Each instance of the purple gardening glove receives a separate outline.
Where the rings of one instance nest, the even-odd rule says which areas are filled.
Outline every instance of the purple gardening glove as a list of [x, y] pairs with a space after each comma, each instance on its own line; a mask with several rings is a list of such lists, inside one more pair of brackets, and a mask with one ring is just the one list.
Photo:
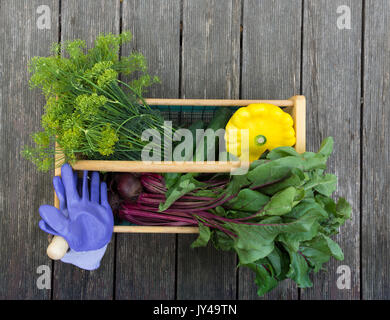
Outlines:
[[53, 183], [55, 190], [60, 202], [60, 210], [50, 205], [43, 205], [39, 208], [39, 212], [42, 219], [39, 223], [40, 228], [45, 232], [63, 237], [68, 243], [71, 250], [61, 259], [64, 262], [71, 263], [84, 269], [91, 270], [98, 268], [101, 260], [112, 235], [114, 222], [112, 212], [107, 200], [107, 187], [104, 182], [100, 183], [99, 172], [93, 172], [92, 175], [90, 189], [88, 185], [88, 172], [84, 170], [81, 197], [77, 189], [77, 175], [72, 170], [70, 165], [64, 164], [61, 169], [61, 177], [57, 176], [53, 178]]

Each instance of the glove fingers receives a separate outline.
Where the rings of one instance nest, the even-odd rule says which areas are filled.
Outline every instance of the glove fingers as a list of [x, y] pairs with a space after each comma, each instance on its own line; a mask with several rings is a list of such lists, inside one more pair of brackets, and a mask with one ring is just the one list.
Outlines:
[[53, 183], [56, 194], [59, 200], [60, 208], [61, 211], [66, 209], [66, 199], [65, 190], [61, 179], [59, 176], [55, 176], [53, 179]]
[[100, 180], [99, 173], [95, 171], [93, 173], [92, 171], [91, 188], [91, 201], [99, 203], [99, 193]]
[[88, 171], [84, 170], [83, 175], [82, 193], [82, 199], [86, 201], [89, 201], [89, 193], [88, 176]]
[[58, 236], [62, 236], [58, 233], [47, 224], [44, 220], [40, 220], [38, 224], [39, 224], [40, 229], [47, 233]]
[[77, 172], [75, 172], [77, 171], [73, 172], [75, 184], [78, 196], [80, 197], [81, 193], [82, 194], [81, 190], [82, 192], [79, 182], [79, 180]]
[[39, 211], [41, 218], [53, 229], [57, 232], [61, 234], [64, 234], [68, 226], [69, 222], [69, 220], [62, 214], [63, 213], [53, 206], [47, 205], [44, 205], [40, 206]]
[[105, 182], [102, 182], [100, 186], [101, 190], [100, 194], [101, 202], [100, 204], [107, 209], [109, 209], [111, 212], [111, 208], [108, 202], [107, 193], [107, 186]]
[[77, 189], [75, 178], [75, 176], [73, 173], [72, 167], [68, 164], [64, 164], [61, 169], [61, 171], [62, 181], [65, 189], [67, 204], [68, 209], [71, 205], [72, 201], [79, 201], [80, 199]]
[[[106, 211], [103, 217], [106, 225], [108, 227], [113, 228], [114, 224], [114, 217], [112, 212], [111, 207], [108, 201], [107, 192], [107, 186], [105, 182], [102, 182], [101, 185], [101, 204], [106, 210]], [[111, 230], [112, 233], [112, 229]]]

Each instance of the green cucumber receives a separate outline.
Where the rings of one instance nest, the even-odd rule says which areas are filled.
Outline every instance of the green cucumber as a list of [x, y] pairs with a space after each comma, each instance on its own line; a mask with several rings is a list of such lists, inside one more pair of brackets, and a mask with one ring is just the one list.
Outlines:
[[[210, 141], [207, 137], [206, 131], [203, 135], [197, 142], [197, 148], [193, 160], [196, 161], [202, 161], [219, 160], [215, 157], [219, 154], [219, 140], [215, 135], [214, 141]], [[206, 130], [211, 129], [215, 132], [220, 129], [224, 129], [232, 114], [231, 108], [225, 107], [221, 107], [217, 109], [217, 110], [213, 118], [210, 122]]]

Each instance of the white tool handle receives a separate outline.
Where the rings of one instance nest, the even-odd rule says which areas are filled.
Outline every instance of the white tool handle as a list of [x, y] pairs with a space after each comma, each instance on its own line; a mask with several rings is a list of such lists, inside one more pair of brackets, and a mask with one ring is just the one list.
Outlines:
[[58, 260], [62, 258], [65, 255], [69, 248], [69, 246], [66, 240], [62, 237], [58, 236], [54, 236], [52, 240], [47, 249], [47, 254], [50, 258], [54, 260]]

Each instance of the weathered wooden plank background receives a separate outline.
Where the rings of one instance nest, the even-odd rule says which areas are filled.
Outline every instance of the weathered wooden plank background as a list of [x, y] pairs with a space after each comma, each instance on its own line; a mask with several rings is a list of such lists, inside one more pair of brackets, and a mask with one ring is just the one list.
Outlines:
[[[57, 2], [36, 0], [38, 1], [0, 1], [0, 41], [1, 45], [0, 64], [0, 115], [1, 160], [0, 207], [1, 222], [0, 227], [0, 298], [5, 299], [50, 299], [51, 295], [50, 291], [38, 289], [36, 285], [36, 270], [41, 265], [47, 265], [51, 267], [52, 263], [45, 256], [45, 247], [47, 243], [47, 236], [37, 230], [37, 224], [39, 220], [38, 208], [41, 203], [51, 201], [52, 193], [49, 176], [37, 172], [35, 168], [21, 157], [20, 150], [30, 140], [29, 135], [40, 123], [40, 118], [45, 99], [35, 91], [30, 91], [26, 79], [28, 78], [27, 63], [34, 55], [46, 55], [52, 42], [58, 41], [59, 7]], [[42, 5], [49, 5], [52, 13], [51, 28], [50, 32], [38, 30], [36, 26], [36, 9]]]
[[[314, 277], [316, 287], [301, 291], [301, 299], [359, 299], [360, 295], [360, 159], [360, 125], [361, 61], [362, 13], [362, 5], [361, 1], [345, 0], [323, 0], [319, 1], [305, 1], [304, 11], [303, 32], [302, 93], [308, 98], [307, 121], [307, 149], [312, 150], [317, 150], [322, 140], [329, 135], [333, 136], [335, 140], [334, 154], [327, 167], [339, 177], [338, 188], [334, 197], [344, 196], [349, 200], [353, 208], [352, 220], [346, 223], [337, 238], [342, 248], [345, 248], [345, 258], [343, 262], [333, 260], [327, 265], [328, 272], [320, 273]], [[353, 27], [349, 30], [338, 30], [337, 25], [337, 18], [336, 9], [342, 5], [346, 5], [350, 8], [353, 19]], [[341, 265], [348, 265], [351, 270], [351, 290], [339, 290], [335, 284], [339, 275], [336, 268]]]
[[362, 262], [361, 266], [362, 280], [362, 299], [380, 299], [385, 298], [390, 299], [390, 277], [389, 240], [390, 220], [389, 216], [390, 200], [389, 194], [390, 190], [390, 109], [390, 2], [384, 0], [378, 1], [370, 0], [365, 2], [365, 29], [364, 36], [363, 109], [361, 115], [362, 129], [361, 134], [362, 144], [361, 148], [362, 174], [362, 187], [361, 191], [362, 199], [362, 228], [361, 232], [362, 250]]
[[[183, 13], [181, 89], [180, 98], [238, 98], [239, 66], [239, 19], [240, 7], [237, 1], [202, 0], [198, 1], [185, 0], [183, 4]], [[177, 299], [236, 299], [236, 256], [230, 252], [215, 251], [210, 244], [207, 248], [190, 249], [190, 245], [196, 237], [195, 235], [178, 235], [177, 266]]]
[[[136, 50], [142, 52], [147, 58], [151, 74], [159, 76], [162, 84], [150, 89], [149, 97], [177, 98], [179, 90], [180, 25], [180, 1], [141, 1], [133, 0], [123, 2], [122, 13], [122, 30], [131, 30], [134, 37], [131, 48], [127, 47], [122, 50], [122, 55], [130, 54], [130, 50]], [[176, 235], [163, 234], [159, 235], [143, 234], [117, 234], [115, 299], [175, 299], [176, 246]]]
[[[256, 0], [171, 0], [104, 0], [0, 0], [0, 136], [1, 140], [0, 229], [0, 299], [257, 299], [256, 290], [251, 272], [236, 269], [237, 257], [230, 253], [218, 252], [211, 248], [191, 250], [189, 246], [195, 235], [131, 235], [119, 234], [113, 237], [100, 268], [93, 272], [86, 272], [65, 264], [50, 261], [45, 254], [46, 236], [37, 226], [39, 204], [52, 202], [52, 188], [49, 175], [38, 173], [34, 167], [20, 156], [20, 150], [29, 140], [29, 134], [38, 127], [45, 99], [39, 93], [28, 89], [27, 61], [35, 55], [47, 55], [52, 42], [78, 38], [85, 39], [89, 45], [100, 32], [118, 33], [128, 29], [135, 35], [132, 45], [121, 49], [122, 56], [136, 49], [148, 58], [151, 73], [160, 76], [162, 83], [151, 90], [147, 96], [170, 98], [287, 98], [295, 94], [304, 94], [307, 98], [307, 149], [316, 150], [324, 136], [333, 135], [336, 143], [329, 170], [340, 176], [336, 197], [343, 195], [353, 204], [353, 217], [342, 229], [337, 238], [345, 252], [345, 260], [341, 262], [333, 260], [327, 266], [328, 271], [314, 276], [314, 288], [298, 289], [293, 282], [286, 282], [262, 299], [390, 299], [390, 234], [389, 201], [390, 183], [389, 157], [390, 85], [390, 4], [388, 0], [296, 0], [290, 1]], [[52, 272], [52, 290], [39, 290], [36, 285], [39, 265], [48, 265]], [[340, 265], [351, 269], [351, 289], [340, 290], [336, 285]], [[351, 9], [351, 29], [338, 29], [337, 20], [343, 13], [340, 8]], [[37, 21], [45, 4], [50, 10], [50, 29], [38, 29]]]
[[[89, 0], [85, 1], [70, 0], [61, 2], [61, 31], [60, 36], [61, 42], [78, 38], [85, 39], [87, 46], [92, 46], [95, 38], [101, 33], [109, 33], [118, 34], [120, 22], [120, 3], [119, 1]], [[92, 272], [85, 271], [60, 262], [55, 262], [53, 272], [54, 278], [53, 285], [53, 299], [113, 299], [113, 294], [112, 285], [114, 277], [114, 261], [115, 239], [112, 240], [108, 247], [100, 268]]]
[[[277, 99], [281, 97], [289, 97], [300, 93], [301, 36], [301, 27], [302, 1], [298, 0], [290, 1], [275, 1], [271, 0], [263, 1], [250, 0], [243, 2], [242, 23], [243, 28], [242, 37], [242, 62], [241, 85], [241, 99], [254, 99], [265, 96], [271, 99]], [[257, 299], [257, 287], [254, 282], [255, 277], [252, 271], [245, 269], [239, 269], [239, 299]], [[266, 299], [298, 299], [298, 290], [292, 281], [288, 280], [262, 298]]]

